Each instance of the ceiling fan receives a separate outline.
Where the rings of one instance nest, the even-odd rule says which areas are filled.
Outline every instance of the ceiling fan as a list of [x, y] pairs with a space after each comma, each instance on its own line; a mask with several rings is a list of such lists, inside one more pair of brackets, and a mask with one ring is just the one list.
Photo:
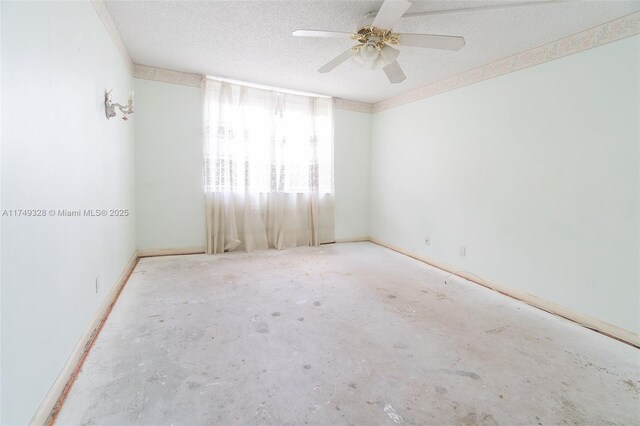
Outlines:
[[383, 69], [387, 77], [392, 84], [400, 83], [405, 80], [406, 76], [397, 61], [400, 51], [391, 45], [395, 45], [448, 50], [460, 50], [465, 44], [464, 38], [459, 36], [434, 35], [428, 34], [393, 33], [392, 29], [411, 5], [408, 0], [385, 0], [379, 11], [367, 14], [355, 33], [318, 30], [296, 30], [292, 32], [292, 36], [335, 38], [342, 38], [349, 37], [357, 41], [356, 45], [341, 54], [318, 69], [319, 73], [327, 73], [352, 57], [360, 65], [369, 69]]

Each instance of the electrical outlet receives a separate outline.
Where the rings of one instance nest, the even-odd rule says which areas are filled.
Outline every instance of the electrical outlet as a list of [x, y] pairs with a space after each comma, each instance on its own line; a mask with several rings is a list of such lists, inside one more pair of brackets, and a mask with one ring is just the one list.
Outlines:
[[425, 245], [428, 246], [430, 245], [430, 239], [427, 235], [427, 237], [425, 237]]
[[466, 247], [464, 246], [460, 246], [459, 253], [461, 257], [465, 257], [466, 255]]
[[95, 289], [96, 295], [99, 291], [99, 279], [97, 276], [95, 279]]

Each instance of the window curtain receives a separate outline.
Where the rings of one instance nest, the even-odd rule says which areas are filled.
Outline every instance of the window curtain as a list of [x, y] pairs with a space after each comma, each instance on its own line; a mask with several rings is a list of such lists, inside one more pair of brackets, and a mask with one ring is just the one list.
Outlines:
[[333, 150], [333, 104], [330, 98], [311, 97], [246, 86], [206, 78], [204, 85], [204, 129], [207, 238], [207, 253], [218, 253], [237, 250], [251, 251], [272, 248], [281, 249], [298, 246], [311, 246], [334, 241]]

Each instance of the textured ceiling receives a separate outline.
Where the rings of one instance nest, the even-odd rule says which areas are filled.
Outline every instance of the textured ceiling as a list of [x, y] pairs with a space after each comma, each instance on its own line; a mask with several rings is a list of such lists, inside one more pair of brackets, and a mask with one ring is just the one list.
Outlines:
[[[107, 6], [134, 63], [180, 71], [228, 78], [327, 95], [364, 102], [377, 102], [572, 34], [640, 10], [640, 1], [582, 1], [540, 4], [522, 7], [403, 18], [393, 31], [465, 36], [466, 46], [458, 52], [402, 47], [398, 60], [408, 77], [403, 83], [391, 85], [381, 70], [368, 71], [349, 60], [328, 74], [319, 74], [316, 69], [351, 46], [352, 40], [291, 37], [293, 29], [323, 29], [339, 31], [354, 31], [366, 12], [378, 10], [383, 1], [300, 1], [106, 1]], [[408, 13], [435, 10], [505, 4], [511, 2], [483, 1], [413, 1]]]

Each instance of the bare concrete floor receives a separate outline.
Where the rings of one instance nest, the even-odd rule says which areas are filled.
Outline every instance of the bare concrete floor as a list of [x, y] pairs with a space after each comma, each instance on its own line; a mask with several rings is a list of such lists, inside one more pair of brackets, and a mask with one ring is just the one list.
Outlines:
[[446, 273], [370, 243], [354, 243], [249, 254], [197, 255], [141, 259], [88, 358], [58, 418], [58, 424], [293, 424], [435, 424], [504, 424], [640, 424], [640, 351], [624, 344], [459, 278], [443, 284]]

